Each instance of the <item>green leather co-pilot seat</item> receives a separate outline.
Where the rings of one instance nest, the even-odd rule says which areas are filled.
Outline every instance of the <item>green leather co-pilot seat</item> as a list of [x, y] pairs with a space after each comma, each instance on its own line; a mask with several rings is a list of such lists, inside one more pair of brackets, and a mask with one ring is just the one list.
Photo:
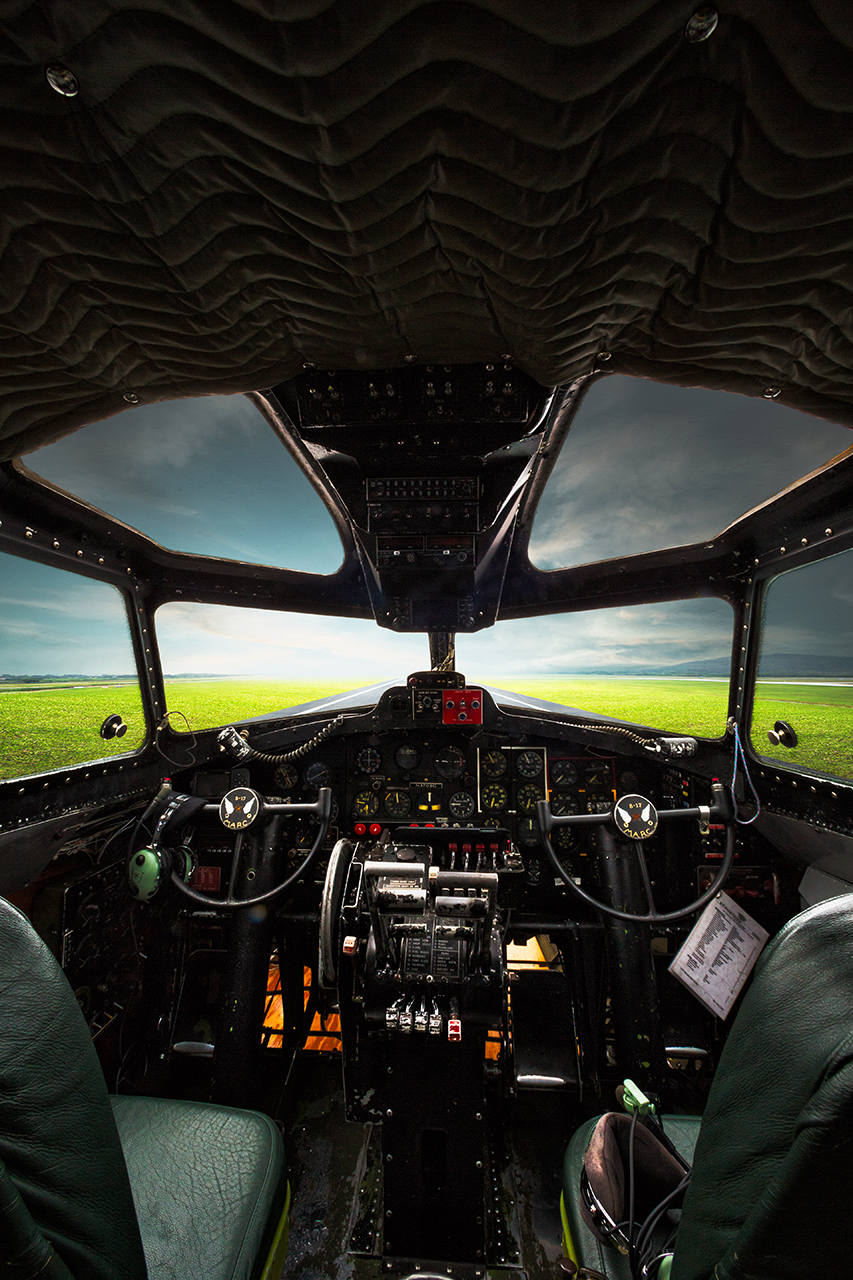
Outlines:
[[[701, 1123], [689, 1117], [665, 1117], [664, 1125], [673, 1142], [688, 1159], [695, 1144], [693, 1175], [685, 1200], [672, 1263], [671, 1280], [801, 1280], [809, 1275], [822, 1280], [847, 1280], [853, 1270], [853, 1215], [849, 1209], [853, 1187], [853, 895], [824, 902], [795, 917], [765, 949], [727, 1041]], [[581, 1165], [594, 1120], [576, 1133], [566, 1153], [563, 1182], [565, 1216], [579, 1264], [620, 1280], [630, 1277], [627, 1259], [612, 1247], [600, 1245], [581, 1219], [578, 1193]]]
[[70, 987], [45, 945], [17, 910], [0, 898], [0, 1273], [18, 1280], [37, 1275], [42, 1280], [228, 1280], [258, 1280], [276, 1275], [285, 1243], [287, 1180], [283, 1143], [277, 1127], [265, 1115], [206, 1104], [130, 1096], [109, 1097], [89, 1033]]

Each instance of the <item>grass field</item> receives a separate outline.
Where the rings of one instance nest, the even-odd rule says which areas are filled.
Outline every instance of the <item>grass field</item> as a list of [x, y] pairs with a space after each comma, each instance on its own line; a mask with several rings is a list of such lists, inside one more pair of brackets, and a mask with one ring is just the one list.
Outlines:
[[[54, 684], [0, 685], [0, 778], [17, 777], [126, 753], [137, 749], [145, 741], [145, 725], [139, 689], [135, 684], [58, 683]], [[120, 713], [128, 727], [125, 737], [105, 741], [100, 738], [99, 728], [107, 716]]]
[[[853, 685], [833, 685], [821, 683], [799, 685], [759, 682], [756, 687], [751, 738], [756, 752], [794, 767], [811, 768], [843, 778], [853, 778]], [[792, 725], [798, 736], [798, 746], [792, 750], [771, 746], [766, 735], [777, 720], [783, 720]]]
[[[141, 745], [145, 735], [140, 697], [134, 685], [58, 682], [51, 685], [0, 685], [0, 778], [16, 777], [131, 752]], [[594, 713], [682, 733], [719, 738], [725, 730], [728, 688], [724, 681], [602, 679], [566, 677], [538, 678], [494, 677], [487, 684]], [[842, 777], [853, 777], [852, 685], [763, 683], [758, 684], [752, 738], [755, 751], [790, 765], [816, 769]], [[192, 680], [167, 682], [169, 712], [184, 714], [191, 730], [210, 728], [342, 693], [353, 687], [353, 681], [313, 684], [279, 681]], [[771, 747], [765, 735], [778, 718], [793, 724], [801, 741], [793, 751]], [[126, 737], [104, 742], [98, 732], [105, 717], [118, 711], [129, 726]], [[174, 714], [173, 727], [180, 732], [187, 728], [180, 715]]]

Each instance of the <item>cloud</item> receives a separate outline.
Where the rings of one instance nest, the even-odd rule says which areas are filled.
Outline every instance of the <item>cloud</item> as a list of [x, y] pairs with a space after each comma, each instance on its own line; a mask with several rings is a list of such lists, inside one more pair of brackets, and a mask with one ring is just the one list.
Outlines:
[[24, 457], [31, 470], [173, 550], [323, 573], [335, 572], [343, 559], [340, 538], [328, 511], [302, 472], [259, 411], [242, 395], [172, 401], [138, 407], [86, 428]]
[[702, 392], [618, 376], [598, 381], [587, 394], [547, 484], [534, 521], [530, 547], [531, 561], [542, 568], [551, 569], [690, 543], [714, 537], [733, 520], [847, 447], [852, 439], [848, 429], [810, 418], [805, 431], [802, 416], [779, 406], [724, 392]]
[[492, 630], [457, 638], [457, 665], [471, 678], [481, 679], [513, 674], [581, 673], [585, 671], [624, 671], [700, 659], [721, 659], [726, 667], [732, 643], [733, 610], [721, 600], [691, 600], [502, 622]]
[[[31, 597], [0, 596], [0, 606], [62, 614], [88, 621], [107, 610], [124, 617], [124, 609], [118, 592], [108, 584], [94, 583], [79, 577], [73, 578], [69, 575], [67, 588]], [[8, 623], [8, 619], [4, 619], [4, 630]]]
[[318, 674], [336, 682], [368, 676], [379, 680], [429, 665], [429, 652], [426, 635], [402, 636], [383, 630], [370, 620], [355, 620], [190, 603], [168, 603], [158, 610], [155, 621], [164, 669], [171, 672], [199, 672], [254, 675], [298, 679], [307, 674]]

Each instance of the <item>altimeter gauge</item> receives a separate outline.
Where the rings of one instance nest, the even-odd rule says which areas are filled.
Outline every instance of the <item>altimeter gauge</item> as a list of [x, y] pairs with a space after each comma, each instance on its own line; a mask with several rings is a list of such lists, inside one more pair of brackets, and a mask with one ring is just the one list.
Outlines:
[[329, 786], [331, 779], [331, 772], [328, 766], [321, 761], [314, 761], [308, 765], [303, 774], [304, 785], [312, 790], [318, 790], [323, 787]]

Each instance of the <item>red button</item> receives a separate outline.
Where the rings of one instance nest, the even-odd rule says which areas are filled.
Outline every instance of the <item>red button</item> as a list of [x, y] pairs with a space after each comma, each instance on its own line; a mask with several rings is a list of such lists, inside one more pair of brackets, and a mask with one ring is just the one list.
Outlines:
[[381, 834], [382, 830], [381, 824], [377, 823], [371, 823], [369, 827], [369, 832], [372, 836], [376, 836]]
[[364, 823], [359, 822], [355, 824], [354, 829], [354, 833], [358, 836], [362, 836], [366, 834], [367, 829]]

